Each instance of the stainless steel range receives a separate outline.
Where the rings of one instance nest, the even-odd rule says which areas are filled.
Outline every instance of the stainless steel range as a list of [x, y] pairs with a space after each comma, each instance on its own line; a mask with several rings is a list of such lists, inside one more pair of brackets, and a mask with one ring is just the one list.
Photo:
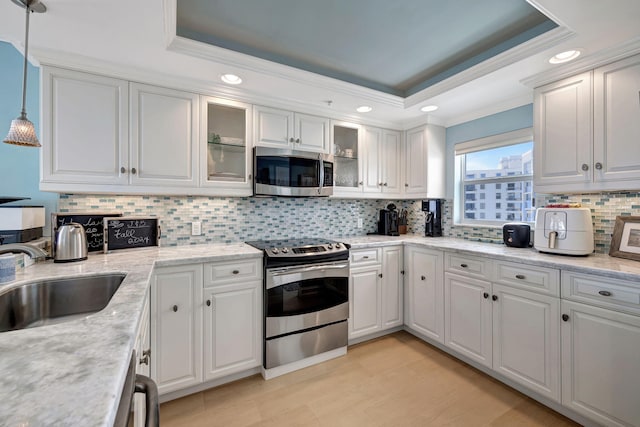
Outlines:
[[263, 365], [266, 370], [289, 364], [317, 355], [341, 348], [346, 348], [348, 336], [347, 321], [348, 317], [349, 245], [324, 239], [308, 239], [255, 241], [246, 243], [264, 251], [264, 314], [264, 348]]

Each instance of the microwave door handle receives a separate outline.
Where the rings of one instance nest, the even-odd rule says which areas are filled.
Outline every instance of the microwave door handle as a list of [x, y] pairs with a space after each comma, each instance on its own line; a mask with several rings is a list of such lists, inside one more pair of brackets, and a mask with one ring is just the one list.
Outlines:
[[320, 192], [321, 190], [324, 186], [324, 163], [321, 157], [319, 159], [318, 165], [319, 163], [319, 186], [318, 191]]

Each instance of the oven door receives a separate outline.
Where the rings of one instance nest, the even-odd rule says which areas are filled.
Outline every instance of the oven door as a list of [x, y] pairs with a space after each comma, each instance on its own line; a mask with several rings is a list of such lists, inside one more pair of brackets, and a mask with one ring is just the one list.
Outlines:
[[265, 315], [266, 319], [265, 328], [265, 339], [339, 321], [348, 319], [348, 296], [349, 264], [345, 261], [328, 263], [266, 269]]

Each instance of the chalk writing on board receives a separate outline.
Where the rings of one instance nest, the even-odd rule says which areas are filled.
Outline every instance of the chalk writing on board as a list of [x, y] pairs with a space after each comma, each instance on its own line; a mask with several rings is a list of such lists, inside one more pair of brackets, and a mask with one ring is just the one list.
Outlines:
[[120, 249], [158, 245], [159, 233], [157, 218], [148, 218], [144, 219], [134, 218], [124, 218], [120, 219], [108, 219], [105, 223], [105, 228], [107, 235], [105, 251], [116, 249]]

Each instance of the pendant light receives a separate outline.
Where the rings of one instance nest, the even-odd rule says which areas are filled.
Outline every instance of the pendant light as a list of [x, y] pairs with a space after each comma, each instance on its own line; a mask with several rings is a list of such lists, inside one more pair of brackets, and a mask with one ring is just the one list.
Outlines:
[[26, 108], [25, 110], [27, 79], [28, 53], [29, 19], [30, 12], [44, 13], [46, 9], [45, 5], [36, 0], [11, 0], [17, 5], [26, 9], [26, 16], [25, 44], [24, 55], [23, 82], [22, 93], [22, 108], [20, 116], [12, 121], [8, 135], [3, 142], [10, 144], [34, 147], [40, 147], [41, 145], [38, 140], [33, 123], [27, 119]]

